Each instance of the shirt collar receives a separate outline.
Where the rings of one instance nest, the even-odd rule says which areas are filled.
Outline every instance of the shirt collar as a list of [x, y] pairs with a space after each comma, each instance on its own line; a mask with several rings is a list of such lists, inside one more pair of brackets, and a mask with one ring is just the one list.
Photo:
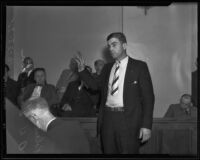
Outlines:
[[126, 57], [119, 61], [114, 62], [117, 63], [119, 63], [121, 67], [122, 66], [123, 66], [127, 64], [128, 60], [128, 56], [126, 56]]

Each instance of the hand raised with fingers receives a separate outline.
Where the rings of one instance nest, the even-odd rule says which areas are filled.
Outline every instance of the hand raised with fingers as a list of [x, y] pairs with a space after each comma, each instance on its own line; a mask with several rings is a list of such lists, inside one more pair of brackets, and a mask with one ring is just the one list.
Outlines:
[[85, 68], [85, 62], [80, 51], [77, 51], [77, 53], [74, 57], [74, 59], [77, 63], [78, 67], [78, 71], [80, 72], [84, 70]]

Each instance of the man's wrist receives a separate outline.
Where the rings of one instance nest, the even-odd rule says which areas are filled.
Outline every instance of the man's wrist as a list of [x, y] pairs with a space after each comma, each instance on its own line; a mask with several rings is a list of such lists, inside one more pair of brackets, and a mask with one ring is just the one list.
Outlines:
[[85, 66], [80, 66], [82, 67], [78, 67], [78, 72], [82, 72], [85, 68]]

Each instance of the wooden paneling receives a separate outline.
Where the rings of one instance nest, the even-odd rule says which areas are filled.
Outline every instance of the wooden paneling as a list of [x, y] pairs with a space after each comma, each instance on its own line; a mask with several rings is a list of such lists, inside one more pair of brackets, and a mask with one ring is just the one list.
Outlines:
[[[193, 155], [197, 154], [197, 123], [198, 122], [193, 119], [185, 121], [183, 120], [164, 119], [162, 118], [154, 118], [153, 123], [152, 132], [152, 136], [150, 140], [146, 143], [141, 145], [140, 149], [140, 153], [143, 154], [158, 154], [187, 155]], [[80, 121], [81, 125], [85, 131], [85, 132], [90, 139], [91, 140], [91, 144], [94, 148], [93, 147], [93, 151], [97, 153], [97, 151], [100, 152], [100, 143], [96, 138], [96, 123], [97, 119], [95, 118], [73, 118]], [[62, 118], [66, 120], [72, 119], [70, 118]]]

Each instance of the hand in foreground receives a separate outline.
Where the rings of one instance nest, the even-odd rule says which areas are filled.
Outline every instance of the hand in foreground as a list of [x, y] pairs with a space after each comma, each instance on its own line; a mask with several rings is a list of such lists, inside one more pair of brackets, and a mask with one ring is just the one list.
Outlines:
[[68, 104], [66, 104], [61, 108], [65, 111], [72, 111], [72, 109], [70, 105]]
[[140, 138], [142, 143], [143, 143], [148, 140], [150, 139], [151, 135], [151, 130], [146, 128], [141, 128], [140, 131], [139, 140]]
[[82, 56], [80, 51], [78, 51], [74, 58], [74, 59], [76, 62], [78, 66], [78, 71], [80, 72], [84, 70], [85, 68], [85, 62]]

